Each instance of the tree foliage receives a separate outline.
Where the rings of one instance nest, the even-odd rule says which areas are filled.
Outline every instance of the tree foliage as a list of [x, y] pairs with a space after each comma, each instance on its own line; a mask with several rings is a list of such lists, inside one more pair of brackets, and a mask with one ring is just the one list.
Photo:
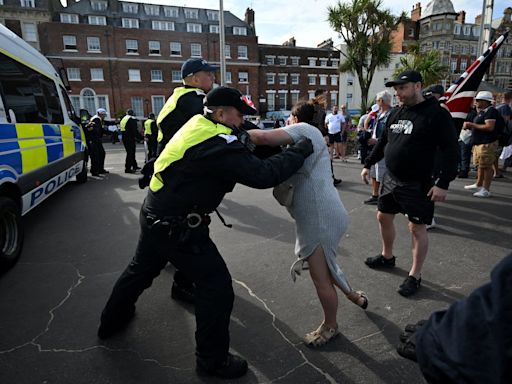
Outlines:
[[361, 89], [361, 110], [366, 111], [368, 100], [368, 93], [375, 71], [378, 67], [388, 63], [390, 59], [391, 43], [390, 36], [392, 31], [396, 30], [400, 21], [408, 18], [403, 12], [400, 16], [393, 16], [390, 11], [381, 9], [382, 0], [352, 0], [346, 4], [339, 1], [336, 5], [328, 7], [328, 21], [330, 25], [343, 39], [347, 46], [346, 52], [341, 52], [345, 59], [339, 66], [340, 72], [352, 72], [357, 75]]
[[404, 57], [400, 57], [400, 66], [395, 70], [394, 75], [395, 76], [406, 70], [415, 70], [421, 73], [425, 86], [442, 83], [440, 82], [447, 77], [449, 73], [449, 67], [442, 64], [440, 51], [434, 50], [430, 50], [423, 52], [421, 52], [417, 44], [411, 44], [408, 50], [408, 54]]

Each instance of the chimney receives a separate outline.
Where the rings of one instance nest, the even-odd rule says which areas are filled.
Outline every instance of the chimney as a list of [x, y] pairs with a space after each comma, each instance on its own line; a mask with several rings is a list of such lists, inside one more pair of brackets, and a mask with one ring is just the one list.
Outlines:
[[292, 37], [286, 41], [281, 45], [285, 46], [289, 46], [294, 47], [296, 46], [296, 39], [293, 37]]
[[466, 23], [465, 22], [466, 12], [464, 11], [460, 11], [457, 16], [456, 21], [460, 22], [462, 24]]
[[253, 30], [255, 33], [255, 13], [253, 9], [249, 8], [247, 8], [245, 14], [245, 21]]
[[421, 17], [421, 3], [417, 2], [416, 5], [413, 5], [413, 8], [411, 12], [411, 21], [418, 21]]
[[475, 24], [480, 25], [482, 24], [482, 15], [477, 15], [475, 18]]
[[317, 48], [331, 48], [333, 47], [333, 43], [332, 38], [330, 38], [328, 39], [323, 41], [317, 45]]

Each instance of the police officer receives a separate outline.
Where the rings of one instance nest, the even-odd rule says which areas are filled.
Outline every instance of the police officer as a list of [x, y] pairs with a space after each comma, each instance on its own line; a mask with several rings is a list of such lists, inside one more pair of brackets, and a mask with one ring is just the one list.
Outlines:
[[141, 168], [137, 166], [135, 155], [136, 149], [137, 125], [137, 120], [134, 116], [134, 112], [132, 109], [128, 109], [126, 115], [121, 119], [120, 126], [120, 130], [122, 134], [122, 141], [126, 151], [125, 168], [125, 173], [134, 173]]
[[156, 157], [157, 143], [157, 137], [158, 131], [155, 119], [155, 115], [152, 113], [150, 113], [147, 120], [144, 123], [144, 139], [146, 143], [147, 147], [147, 160], [149, 160]]
[[190, 58], [182, 64], [181, 73], [184, 86], [175, 88], [173, 92], [158, 115], [157, 120], [157, 124], [159, 129], [158, 136], [158, 153], [161, 153], [166, 144], [172, 137], [192, 116], [203, 113], [203, 101], [205, 94], [212, 89], [215, 78], [214, 72], [219, 68], [209, 64], [206, 60], [199, 58]]
[[310, 140], [304, 139], [280, 154], [261, 160], [251, 153], [247, 133], [237, 130], [243, 121], [243, 115], [253, 115], [257, 111], [245, 103], [240, 92], [232, 88], [220, 87], [213, 90], [207, 95], [205, 115], [197, 115], [187, 122], [168, 144], [156, 160], [148, 194], [142, 206], [140, 217], [141, 233], [134, 258], [118, 280], [102, 313], [98, 336], [103, 339], [109, 337], [124, 326], [134, 316], [136, 300], [169, 261], [193, 281], [196, 287], [195, 309], [196, 321], [196, 357], [197, 369], [200, 373], [227, 378], [235, 378], [244, 375], [247, 370], [247, 361], [229, 353], [229, 324], [234, 298], [231, 276], [223, 259], [209, 235], [209, 213], [215, 210], [227, 193], [233, 190], [236, 182], [255, 188], [269, 188], [287, 179], [302, 166], [304, 159], [313, 152]]
[[92, 175], [99, 178], [103, 174], [110, 173], [104, 169], [105, 155], [105, 151], [101, 140], [104, 130], [104, 120], [106, 116], [106, 110], [102, 108], [98, 108], [94, 116], [90, 120], [86, 127], [86, 138], [88, 147], [88, 151], [91, 161], [91, 166], [90, 170]]

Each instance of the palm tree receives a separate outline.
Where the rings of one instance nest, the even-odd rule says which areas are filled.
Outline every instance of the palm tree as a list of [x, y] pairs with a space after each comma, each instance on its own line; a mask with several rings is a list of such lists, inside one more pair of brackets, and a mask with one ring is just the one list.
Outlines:
[[434, 50], [429, 50], [425, 52], [421, 52], [417, 44], [411, 44], [408, 50], [408, 54], [404, 57], [400, 57], [400, 66], [395, 70], [394, 75], [395, 77], [405, 70], [414, 70], [420, 72], [423, 78], [424, 85], [426, 86], [434, 84], [439, 84], [442, 80], [446, 78], [449, 72], [449, 67], [442, 64], [440, 51]]

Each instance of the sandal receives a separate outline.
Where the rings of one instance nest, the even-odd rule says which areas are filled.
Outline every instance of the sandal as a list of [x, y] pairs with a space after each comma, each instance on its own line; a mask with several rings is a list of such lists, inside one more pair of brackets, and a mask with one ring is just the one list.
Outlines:
[[[346, 295], [347, 299], [348, 299], [358, 306], [365, 310], [368, 306], [368, 298], [366, 294], [362, 291], [353, 291]], [[363, 298], [363, 302], [360, 305], [359, 301]]]
[[310, 333], [306, 334], [304, 341], [308, 347], [318, 347], [322, 346], [326, 344], [337, 336], [339, 335], [338, 326], [331, 328], [326, 325], [323, 322], [318, 329]]

